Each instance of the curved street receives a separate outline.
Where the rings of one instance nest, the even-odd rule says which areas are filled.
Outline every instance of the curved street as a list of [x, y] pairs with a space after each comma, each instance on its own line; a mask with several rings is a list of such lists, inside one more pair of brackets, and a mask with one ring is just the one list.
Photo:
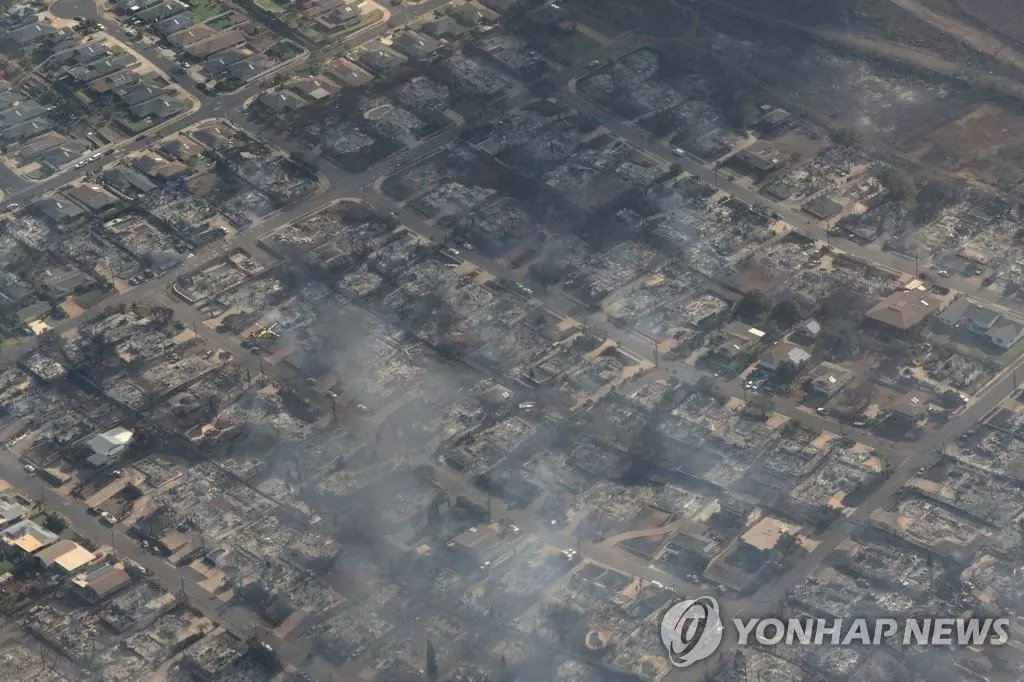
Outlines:
[[[428, 156], [458, 138], [460, 129], [454, 125], [410, 150], [398, 154], [354, 175], [321, 158], [316, 165], [327, 186], [318, 194], [228, 241], [207, 246], [177, 267], [152, 280], [109, 299], [81, 317], [55, 325], [58, 333], [101, 315], [114, 306], [160, 296], [185, 321], [196, 322], [201, 334], [235, 353], [234, 341], [202, 325], [198, 311], [166, 297], [166, 290], [180, 276], [229, 249], [242, 248], [255, 253], [260, 237], [337, 199], [362, 197], [380, 208], [395, 212], [406, 227], [436, 241], [443, 241], [443, 231], [385, 197], [370, 184], [384, 174]], [[768, 614], [786, 595], [788, 591], [814, 573], [829, 554], [923, 466], [939, 457], [944, 444], [974, 425], [1017, 389], [1013, 374], [1024, 365], [1024, 355], [1011, 362], [957, 416], [916, 444], [896, 446], [867, 432], [847, 427], [859, 440], [877, 449], [894, 467], [891, 475], [848, 517], [839, 520], [817, 539], [819, 544], [792, 569], [748, 598], [720, 598], [727, 616]], [[689, 157], [678, 158], [667, 145], [651, 142], [643, 131], [623, 121], [576, 93], [575, 82], [590, 67], [583, 65], [561, 70], [553, 78], [563, 103], [600, 122], [606, 129], [639, 147], [663, 165], [678, 164], [682, 169], [752, 205], [764, 205], [775, 211], [798, 232], [819, 241], [830, 241], [834, 248], [899, 274], [918, 275], [916, 264], [897, 254], [866, 247], [832, 235], [816, 221], [777, 205], [759, 193], [719, 177], [717, 171]], [[118, 529], [104, 528], [77, 503], [40, 490], [48, 505], [62, 513], [86, 536], [105, 543], [106, 535], [119, 550], [148, 569], [164, 587], [180, 585], [201, 611], [209, 610], [241, 633], [252, 617], [242, 610], [227, 610], [204, 595], [178, 568], [141, 550]], [[188, 85], [184, 87], [202, 103], [200, 109], [160, 127], [159, 136], [172, 134], [205, 119], [221, 116], [261, 137], [269, 137], [248, 120], [242, 105], [260, 90], [258, 84], [231, 95], [212, 97]], [[664, 582], [683, 594], [692, 587], [640, 562], [615, 547], [577, 543], [563, 533], [547, 533], [544, 540], [567, 549], [579, 546], [583, 556], [638, 577]], [[70, 169], [40, 183], [27, 183], [0, 165], [0, 181], [10, 200], [29, 201], [64, 184], [74, 177], [97, 170], [110, 159], [93, 162], [82, 169]], [[832, 419], [809, 412], [786, 398], [776, 397], [773, 410], [820, 430], [839, 433], [841, 427]], [[603, 324], [599, 331], [637, 355], [651, 357], [650, 341], [630, 331]], [[672, 376], [693, 384], [706, 375], [681, 361], [664, 360], [642, 382]], [[50, 9], [59, 16], [103, 19], [96, 5], [88, 0], [59, 0]], [[29, 477], [10, 456], [0, 458], [0, 475], [32, 495], [39, 480]], [[574, 300], [555, 288], [538, 297], [546, 307], [563, 316], [578, 317], [582, 311]], [[476, 501], [484, 496], [462, 476], [442, 470], [439, 484]], [[643, 38], [627, 35], [591, 55], [600, 60], [632, 50], [644, 42]], [[949, 286], [1000, 307], [1000, 297], [961, 279], [949, 278]], [[462, 257], [497, 276], [515, 278], [516, 272], [475, 252]], [[530, 510], [498, 509], [525, 528], [543, 525]], [[37, 338], [27, 338], [2, 352], [0, 360], [10, 362], [35, 346]], [[152, 134], [144, 134], [117, 145], [122, 154], [139, 150], [151, 144]], [[723, 394], [742, 398], [742, 385], [710, 377]], [[704, 670], [675, 670], [666, 678], [675, 682], [701, 679]], [[139, 46], [138, 50], [160, 67], [170, 70], [174, 65], [152, 48]], [[511, 97], [506, 108], [512, 109], [534, 98], [525, 90]], [[293, 153], [301, 151], [273, 134], [268, 138]], [[107, 30], [120, 39], [128, 38], [109, 20]], [[367, 41], [388, 30], [382, 26], [367, 33]], [[416, 8], [425, 12], [437, 5], [427, 3]], [[306, 655], [296, 650], [294, 658]]]

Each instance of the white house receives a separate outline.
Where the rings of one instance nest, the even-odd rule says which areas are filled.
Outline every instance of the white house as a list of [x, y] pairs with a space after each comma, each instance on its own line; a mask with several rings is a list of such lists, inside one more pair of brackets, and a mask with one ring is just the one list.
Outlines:
[[103, 466], [120, 456], [127, 449], [134, 437], [134, 433], [122, 427], [116, 427], [110, 430], [93, 436], [86, 443], [94, 453], [87, 459], [88, 463], [97, 467]]

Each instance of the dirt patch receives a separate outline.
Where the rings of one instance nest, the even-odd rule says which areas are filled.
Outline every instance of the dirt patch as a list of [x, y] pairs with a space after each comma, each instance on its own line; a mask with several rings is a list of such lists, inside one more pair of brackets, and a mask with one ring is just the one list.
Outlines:
[[937, 130], [934, 135], [935, 141], [957, 156], [967, 160], [971, 160], [991, 154], [999, 149], [1024, 137], [1024, 118], [996, 106], [984, 103], [962, 117]]
[[71, 298], [68, 298], [60, 304], [61, 308], [69, 318], [73, 319], [79, 316], [85, 312], [85, 309], [79, 305], [76, 301]]
[[934, 135], [935, 146], [923, 158], [954, 171], [963, 172], [1008, 191], [1015, 189], [1024, 181], [1024, 168], [1020, 165], [1024, 157], [1024, 117], [990, 104], [983, 104], [956, 120], [938, 129]]

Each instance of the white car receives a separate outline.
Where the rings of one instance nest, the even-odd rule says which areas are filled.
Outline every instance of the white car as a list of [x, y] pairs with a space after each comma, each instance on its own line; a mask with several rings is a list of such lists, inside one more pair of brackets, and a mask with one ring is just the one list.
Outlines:
[[674, 155], [678, 157], [683, 157], [687, 154], [686, 153], [682, 148], [677, 147], [672, 149], [673, 156]]
[[25, 464], [24, 466], [24, 470], [25, 472], [30, 474], [35, 473], [36, 469], [35, 465], [29, 464]]
[[83, 160], [76, 163], [74, 166], [75, 169], [79, 169], [85, 166], [87, 162], [87, 161]]

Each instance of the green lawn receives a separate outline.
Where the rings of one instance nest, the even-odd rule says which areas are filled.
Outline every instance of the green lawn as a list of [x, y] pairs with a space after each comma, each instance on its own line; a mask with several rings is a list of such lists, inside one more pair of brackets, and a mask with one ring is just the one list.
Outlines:
[[274, 0], [256, 0], [256, 2], [260, 7], [273, 14], [281, 14], [287, 11], [288, 8]]
[[224, 12], [226, 8], [214, 0], [191, 0], [190, 7], [194, 15], [196, 23], [202, 23]]
[[356, 31], [378, 22], [382, 20], [384, 15], [383, 10], [376, 10], [362, 14], [360, 17], [359, 23], [348, 32]]
[[599, 43], [585, 34], [578, 32], [573, 33], [551, 42], [546, 48], [548, 53], [559, 62], [566, 64], [572, 64], [588, 53], [600, 47]]
[[235, 24], [229, 16], [223, 16], [211, 21], [206, 22], [209, 27], [219, 31], [227, 29]]
[[305, 35], [316, 42], [325, 42], [335, 40], [350, 35], [382, 20], [384, 11], [378, 10], [373, 11], [361, 14], [357, 23], [338, 31], [331, 33], [325, 31], [321, 25], [301, 16], [290, 16], [286, 22], [295, 27]]

